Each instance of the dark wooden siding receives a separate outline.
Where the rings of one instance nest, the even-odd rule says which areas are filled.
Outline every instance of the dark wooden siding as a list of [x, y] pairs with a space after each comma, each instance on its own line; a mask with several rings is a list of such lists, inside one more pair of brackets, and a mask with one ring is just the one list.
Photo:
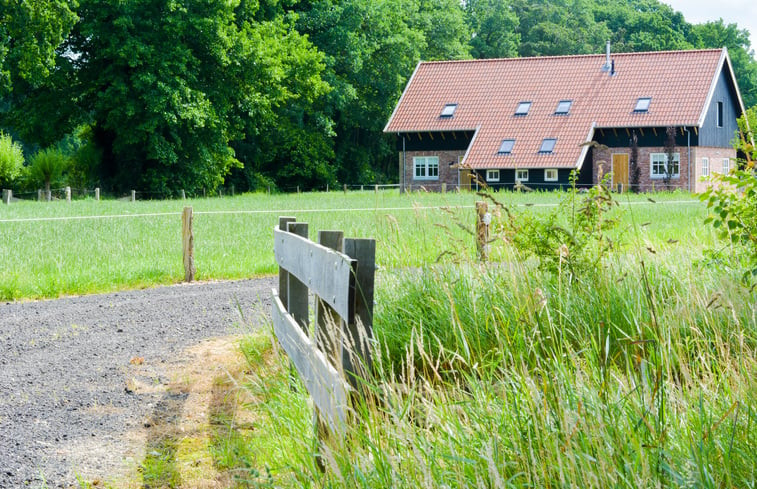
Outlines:
[[[666, 133], [666, 127], [658, 127], [654, 128], [646, 128], [612, 129], [597, 129], [595, 132], [594, 141], [612, 148], [629, 148], [631, 145], [631, 134], [636, 133], [639, 147], [661, 147], [665, 145]], [[688, 128], [690, 132], [690, 141], [687, 141], [687, 135], [686, 130], [682, 131], [680, 127], [676, 127], [676, 147], [686, 147], [689, 143], [692, 147], [699, 145], [700, 138], [694, 128]]]
[[470, 144], [473, 135], [473, 131], [451, 131], [449, 132], [436, 132], [404, 133], [398, 134], [397, 141], [397, 151], [403, 151], [403, 137], [405, 151], [437, 151], [466, 150]]
[[[555, 182], [545, 182], [544, 177], [545, 173], [543, 168], [535, 169], [530, 167], [529, 172], [529, 180], [522, 183], [526, 186], [535, 190], [551, 190], [564, 189], [570, 187], [570, 174], [573, 169], [558, 169], [558, 180]], [[496, 190], [504, 189], [509, 190], [513, 190], [515, 183], [515, 169], [500, 169], [500, 178], [499, 182], [490, 182], [486, 181], [486, 170], [477, 170], [478, 175], [481, 180], [487, 183], [488, 186]], [[578, 187], [588, 186], [577, 183]], [[588, 185], [590, 187], [590, 179]]]
[[[699, 145], [709, 147], [732, 147], [731, 141], [734, 139], [735, 134], [738, 129], [737, 124], [737, 118], [741, 115], [736, 92], [730, 77], [727, 66], [725, 66], [718, 79], [711, 102], [707, 110], [703, 126], [700, 131]], [[717, 102], [723, 102], [723, 127], [717, 127]]]

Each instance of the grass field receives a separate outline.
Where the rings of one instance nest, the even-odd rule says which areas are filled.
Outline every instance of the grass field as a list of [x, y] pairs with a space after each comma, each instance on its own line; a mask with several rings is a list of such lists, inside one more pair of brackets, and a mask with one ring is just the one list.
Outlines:
[[[248, 277], [275, 272], [271, 232], [280, 214], [309, 222], [311, 238], [322, 229], [342, 229], [346, 236], [376, 238], [378, 265], [375, 317], [376, 367], [370, 385], [383, 402], [357, 407], [360, 421], [352, 424], [344, 444], [330, 444], [322, 453], [325, 473], [316, 468], [309, 398], [304, 388], [291, 379], [289, 364], [268, 330], [259, 331], [241, 344], [249, 363], [248, 374], [236, 382], [246, 393], [245, 418], [255, 422], [239, 425], [233, 416], [214, 420], [214, 437], [207, 452], [216, 467], [232, 477], [237, 487], [598, 487], [734, 487], [757, 488], [757, 291], [740, 284], [739, 251], [723, 244], [704, 223], [706, 208], [689, 194], [622, 195], [607, 217], [618, 217], [618, 226], [608, 232], [614, 246], [601, 262], [570, 275], [565, 269], [548, 270], [509, 241], [497, 239], [492, 243], [492, 267], [475, 262], [473, 193], [402, 195], [389, 191], [266, 196], [256, 195], [187, 201], [129, 202], [18, 203], [0, 208], [0, 298], [13, 299], [48, 297], [181, 281], [180, 212], [184, 205], [194, 206], [197, 267], [200, 279]], [[519, 218], [545, 218], [566, 193], [502, 194], [493, 195]]]
[[[371, 191], [276, 195], [254, 194], [234, 197], [190, 200], [125, 202], [121, 201], [22, 202], [0, 206], [0, 300], [56, 297], [62, 295], [100, 292], [178, 282], [183, 278], [181, 254], [181, 209], [188, 204], [195, 212], [195, 249], [199, 280], [243, 278], [275, 273], [272, 249], [272, 231], [279, 215], [291, 215], [310, 223], [310, 236], [324, 229], [342, 229], [347, 237], [371, 237], [377, 240], [377, 261], [383, 268], [416, 267], [435, 261], [445, 251], [471, 256], [475, 249], [472, 237], [451, 222], [456, 221], [472, 228], [474, 220], [473, 204], [480, 198], [473, 193], [425, 194], [399, 195], [396, 190], [375, 192]], [[696, 249], [713, 242], [713, 233], [702, 224], [705, 208], [699, 203], [676, 203], [695, 200], [688, 193], [654, 194], [654, 204], [645, 196], [627, 194], [620, 197], [623, 207], [624, 230], [637, 226], [635, 234], [656, 247], [665, 248], [669, 239], [679, 239], [678, 246]], [[563, 198], [561, 193], [499, 193], [496, 197], [509, 205], [549, 206]], [[452, 214], [438, 210], [438, 206], [450, 206]]]

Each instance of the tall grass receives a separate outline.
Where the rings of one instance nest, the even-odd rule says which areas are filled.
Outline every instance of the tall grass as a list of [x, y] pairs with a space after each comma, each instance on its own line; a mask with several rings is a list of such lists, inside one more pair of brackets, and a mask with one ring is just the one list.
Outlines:
[[[643, 212], [634, 209], [635, 233], [594, 272], [568, 280], [565, 274], [540, 271], [535, 260], [523, 260], [516, 251], [502, 244], [497, 265], [482, 266], [460, 257], [454, 263], [429, 264], [413, 270], [380, 273], [375, 314], [376, 367], [371, 386], [382, 402], [356, 406], [356, 418], [344, 443], [330, 443], [322, 450], [326, 472], [316, 469], [308, 399], [303, 387], [291, 392], [286, 359], [275, 351], [275, 342], [265, 344], [265, 353], [276, 360], [250, 378], [250, 389], [260, 397], [249, 407], [261, 417], [260, 430], [246, 439], [260, 451], [244, 462], [257, 470], [266, 466], [276, 487], [757, 487], [757, 312], [756, 292], [740, 286], [737, 269], [701, 260], [701, 248], [671, 235], [651, 236]], [[271, 455], [264, 447], [285, 447]]]
[[[310, 236], [323, 229], [341, 229], [346, 236], [375, 238], [377, 242], [377, 260], [382, 267], [417, 267], [437, 261], [446, 252], [466, 256], [475, 252], [473, 238], [465, 231], [449, 223], [453, 220], [473, 228], [473, 202], [481, 198], [470, 192], [441, 194], [418, 193], [399, 195], [394, 191], [339, 192], [266, 196], [257, 193], [233, 198], [134, 202], [85, 200], [71, 202], [22, 202], [0, 207], [0, 299], [5, 300], [89, 293], [178, 282], [183, 279], [181, 252], [181, 210], [186, 204], [194, 207], [195, 257], [199, 280], [245, 278], [274, 273], [276, 269], [272, 249], [273, 229], [279, 215], [288, 214], [310, 223]], [[672, 237], [689, 243], [697, 249], [714, 239], [712, 233], [702, 225], [690, 226], [691, 222], [700, 222], [706, 213], [702, 204], [665, 204], [670, 201], [691, 200], [686, 194], [674, 193], [654, 196], [660, 203], [653, 204], [638, 196], [632, 196], [640, 220], [653, 222], [646, 229], [653, 246], [667, 246], [666, 240]], [[498, 197], [513, 205], [527, 204], [550, 205], [562, 199], [562, 193], [500, 193]], [[91, 216], [128, 216], [90, 219], [77, 219]], [[64, 220], [32, 221], [40, 219], [64, 218]], [[430, 207], [448, 207], [447, 212]], [[540, 212], [548, 207], [536, 207]]]

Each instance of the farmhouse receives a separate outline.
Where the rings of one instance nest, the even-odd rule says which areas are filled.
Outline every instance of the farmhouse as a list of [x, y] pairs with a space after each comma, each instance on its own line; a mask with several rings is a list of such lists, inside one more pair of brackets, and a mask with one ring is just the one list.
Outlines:
[[594, 185], [609, 172], [613, 188], [627, 189], [630, 183], [642, 190], [668, 187], [700, 192], [707, 186], [706, 177], [713, 172], [728, 172], [736, 153], [731, 144], [737, 132], [737, 119], [745, 110], [726, 49], [610, 54], [609, 43], [606, 55], [590, 55], [431, 62], [419, 63], [383, 132], [396, 134], [402, 188], [423, 185], [429, 189], [470, 187], [477, 179], [494, 188], [512, 188], [517, 181], [532, 188], [549, 189], [568, 185], [571, 172], [578, 169], [578, 185]]

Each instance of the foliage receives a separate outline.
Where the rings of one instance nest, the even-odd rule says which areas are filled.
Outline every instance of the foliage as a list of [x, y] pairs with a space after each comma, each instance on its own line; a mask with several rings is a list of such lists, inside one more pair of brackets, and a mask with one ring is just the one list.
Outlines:
[[11, 136], [0, 131], [0, 185], [4, 188], [8, 187], [14, 180], [20, 176], [23, 168], [24, 158], [22, 149], [20, 144], [12, 139]]
[[64, 174], [69, 167], [70, 163], [70, 158], [57, 148], [47, 148], [39, 151], [30, 158], [30, 164], [27, 170], [28, 174], [27, 177], [30, 184], [44, 186], [45, 190], [49, 192], [52, 183], [58, 183], [62, 178]]
[[76, 2], [71, 0], [35, 0], [25, 1], [1, 0], [0, 5], [0, 96], [14, 88], [38, 86], [43, 83], [54, 67], [56, 58], [56, 50], [65, 38], [77, 19], [75, 12]]
[[466, 4], [466, 15], [473, 35], [470, 41], [472, 56], [477, 59], [514, 57], [518, 55], [518, 51], [520, 44], [520, 35], [517, 31], [519, 26], [519, 20], [515, 12], [510, 8], [508, 0], [468, 0]]
[[495, 230], [508, 242], [527, 258], [534, 257], [538, 259], [541, 268], [555, 273], [564, 271], [569, 277], [578, 279], [585, 278], [599, 269], [603, 260], [613, 245], [608, 233], [618, 222], [617, 218], [609, 216], [610, 211], [619, 204], [613, 199], [609, 189], [609, 174], [602, 183], [591, 188], [584, 196], [580, 196], [575, 184], [577, 175], [574, 171], [571, 177], [571, 188], [562, 202], [551, 210], [546, 216], [527, 211], [515, 213], [505, 207], [506, 216]]
[[728, 47], [746, 107], [757, 104], [757, 65], [745, 30], [721, 21], [692, 25], [669, 6], [656, 0], [375, 0], [290, 0], [233, 0], [229, 2], [136, 0], [36, 0], [2, 3], [0, 35], [0, 127], [8, 128], [27, 145], [48, 147], [73, 134], [83, 125], [91, 126], [91, 161], [99, 161], [94, 179], [105, 188], [136, 188], [170, 194], [181, 188], [198, 193], [222, 184], [250, 190], [259, 176], [274, 180], [280, 188], [322, 188], [327, 184], [384, 182], [397, 179], [395, 137], [381, 132], [418, 60], [581, 54], [601, 52], [606, 40], [611, 40], [615, 52]]
[[710, 212], [704, 222], [712, 224], [722, 239], [743, 248], [747, 257], [747, 269], [742, 278], [746, 284], [757, 283], [757, 169], [755, 165], [755, 149], [753, 145], [753, 124], [757, 123], [757, 108], [748, 111], [748, 118], [743, 117], [739, 120], [740, 132], [737, 148], [745, 155], [746, 159], [739, 162], [739, 166], [727, 174], [713, 173], [710, 177], [714, 183], [699, 197], [706, 202]]

